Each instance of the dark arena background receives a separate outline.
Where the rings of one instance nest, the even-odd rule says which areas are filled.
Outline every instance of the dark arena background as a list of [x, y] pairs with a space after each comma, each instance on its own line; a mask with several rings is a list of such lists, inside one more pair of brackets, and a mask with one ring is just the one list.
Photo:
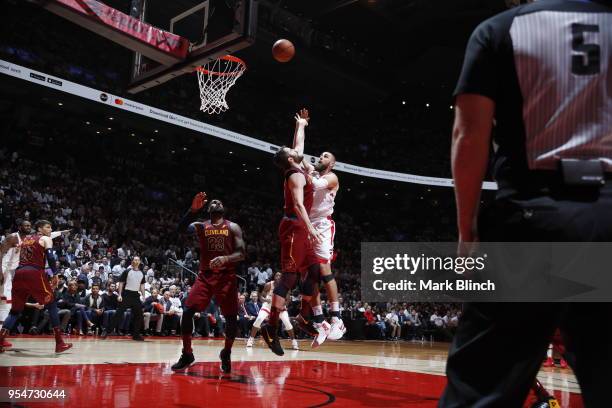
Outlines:
[[[0, 405], [25, 407], [216, 407], [436, 407], [446, 385], [446, 359], [464, 310], [462, 302], [367, 302], [361, 299], [361, 242], [455, 242], [458, 238], [450, 153], [455, 104], [453, 95], [471, 33], [484, 20], [519, 5], [519, 1], [489, 0], [43, 0], [37, 1], [3, 0], [0, 50], [0, 238], [4, 243], [28, 221], [34, 234], [36, 220], [48, 220], [56, 233], [51, 244], [60, 281], [52, 290], [59, 311], [59, 335], [73, 347], [61, 353], [53, 353], [54, 331], [50, 309], [31, 297], [7, 336], [0, 358]], [[273, 355], [260, 334], [252, 331], [261, 309], [269, 308], [272, 291], [267, 284], [282, 270], [278, 226], [283, 214], [283, 176], [271, 161], [280, 146], [293, 144], [297, 112], [304, 107], [310, 112], [305, 141], [306, 160], [316, 165], [322, 152], [334, 153], [340, 188], [335, 197], [333, 274], [338, 285], [338, 308], [320, 281], [321, 307], [326, 327], [340, 317], [346, 332], [313, 348], [313, 336], [299, 327], [304, 281], [288, 291], [286, 308], [295, 333], [278, 327], [284, 356]], [[231, 355], [231, 373], [219, 368], [219, 355], [232, 324], [216, 296], [204, 310], [195, 310], [192, 347], [196, 362], [185, 370], [171, 369], [181, 355], [183, 318], [189, 293], [209, 265], [200, 263], [201, 249], [198, 239], [176, 229], [198, 191], [224, 203], [224, 217], [242, 227], [244, 254], [236, 263], [237, 331]], [[580, 385], [556, 347], [536, 375], [541, 387], [532, 387], [521, 406], [583, 407]], [[132, 272], [141, 269], [145, 293], [138, 302], [144, 313], [144, 327], [139, 328], [134, 311], [118, 316], [120, 284], [128, 291]], [[10, 288], [10, 253], [2, 252], [5, 279], [0, 308], [0, 322], [5, 321], [14, 302]], [[270, 49], [279, 38], [292, 41], [296, 54], [286, 63], [275, 60]], [[480, 200], [484, 208], [495, 198], [495, 186], [490, 170]], [[519, 329], [513, 334], [518, 342], [531, 334]], [[209, 64], [199, 79], [195, 67]], [[219, 59], [229, 53], [242, 62]], [[208, 211], [201, 211], [197, 219], [209, 219]], [[584, 327], [601, 337], [599, 327]]]

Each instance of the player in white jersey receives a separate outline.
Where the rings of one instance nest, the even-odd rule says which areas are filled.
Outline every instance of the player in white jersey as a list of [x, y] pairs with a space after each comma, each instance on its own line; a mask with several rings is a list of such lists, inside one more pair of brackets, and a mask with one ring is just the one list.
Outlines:
[[[275, 285], [279, 283], [282, 275], [279, 271], [275, 275], [274, 280], [266, 283], [261, 293], [262, 306], [252, 327], [250, 337], [248, 338], [246, 347], [248, 348], [253, 347], [254, 339], [260, 329], [262, 324], [268, 317], [270, 313], [272, 302], [272, 295]], [[288, 312], [286, 309], [279, 313], [279, 317], [283, 324], [284, 328], [289, 335], [292, 341], [292, 348], [297, 351], [299, 348], [289, 316]]]
[[[21, 240], [31, 233], [31, 223], [26, 220], [17, 220], [18, 231], [6, 237], [2, 245], [12, 245], [1, 259], [3, 272], [0, 276], [0, 324], [4, 323], [10, 309], [12, 285], [12, 281], [16, 270], [19, 264]], [[6, 340], [2, 347], [12, 347]]]
[[[335, 198], [339, 190], [339, 181], [337, 175], [332, 171], [336, 162], [335, 156], [329, 152], [323, 152], [320, 156], [318, 162], [313, 166], [304, 159], [303, 166], [313, 176], [314, 196], [313, 203], [309, 215], [313, 226], [321, 235], [323, 241], [313, 243], [315, 252], [320, 264], [320, 276], [325, 285], [331, 308], [332, 323], [330, 328], [325, 321], [321, 327], [315, 327], [318, 332], [312, 346], [317, 347], [327, 338], [334, 340], [340, 339], [346, 332], [345, 328], [340, 316], [337, 285], [330, 267], [334, 257], [334, 246], [335, 224], [332, 218], [335, 202]], [[307, 109], [303, 109], [295, 115], [296, 123], [293, 147], [298, 153], [303, 154], [305, 141], [305, 128], [308, 124], [310, 117]], [[322, 315], [322, 310], [320, 300], [320, 295], [312, 298], [312, 310], [314, 315]], [[298, 318], [299, 323], [304, 323], [304, 317], [302, 312]]]

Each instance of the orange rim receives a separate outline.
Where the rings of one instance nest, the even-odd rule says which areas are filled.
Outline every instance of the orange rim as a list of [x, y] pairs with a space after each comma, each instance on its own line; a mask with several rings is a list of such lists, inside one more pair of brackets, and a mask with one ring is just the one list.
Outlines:
[[[241, 71], [239, 70], [227, 73], [215, 71], [208, 70], [203, 66], [199, 66], [195, 68], [195, 70], [204, 74], [210, 75], [221, 76], [236, 76]], [[239, 58], [231, 55], [226, 55], [217, 59], [237, 63], [241, 65], [246, 69], [246, 63]]]

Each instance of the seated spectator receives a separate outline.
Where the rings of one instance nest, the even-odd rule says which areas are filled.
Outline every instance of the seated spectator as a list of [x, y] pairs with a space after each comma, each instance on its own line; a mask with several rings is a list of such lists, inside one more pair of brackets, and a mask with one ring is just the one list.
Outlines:
[[103, 297], [100, 293], [100, 286], [97, 284], [93, 284], [91, 288], [91, 293], [85, 297], [83, 302], [86, 307], [86, 311], [88, 318], [94, 325], [99, 332], [101, 332], [103, 326], [104, 306]]
[[239, 294], [238, 301], [238, 320], [240, 331], [240, 337], [248, 337], [250, 329], [250, 324], [251, 326], [255, 318], [248, 313], [246, 306], [245, 299], [246, 299], [244, 294]]
[[58, 307], [63, 310], [69, 310], [70, 316], [70, 320], [73, 321], [73, 331], [76, 331], [80, 335], [84, 335], [93, 324], [89, 320], [85, 312], [85, 305], [81, 303], [81, 298], [77, 291], [77, 286], [76, 282], [72, 281], [68, 285], [68, 289], [66, 292], [58, 302]]
[[177, 308], [175, 304], [172, 299], [170, 290], [167, 290], [163, 296], [162, 302], [164, 310], [163, 325], [163, 331], [165, 335], [172, 334], [170, 335], [175, 335], [180, 322], [180, 317], [182, 313], [182, 308]]
[[87, 288], [88, 288], [88, 280], [81, 278], [80, 277], [77, 281], [77, 292], [79, 297], [81, 298], [85, 298], [90, 292]]
[[434, 311], [430, 317], [430, 321], [434, 327], [439, 328], [443, 328], [445, 325], [443, 318], [439, 316], [437, 310], [434, 310]]
[[100, 266], [95, 272], [93, 276], [89, 279], [89, 286], [91, 287], [94, 285], [98, 285], [99, 289], [103, 289], [104, 287], [104, 281], [102, 277], [102, 275], [104, 272], [104, 266]]
[[150, 322], [156, 322], [156, 328], [153, 334], [160, 336], [162, 331], [164, 315], [164, 308], [162, 304], [162, 300], [157, 289], [153, 288], [151, 294], [145, 301], [143, 306], [144, 314], [144, 320], [145, 334], [150, 335], [151, 333], [150, 326]]
[[392, 308], [385, 317], [385, 322], [388, 326], [389, 338], [392, 340], [398, 340], [401, 334], [401, 327], [399, 323], [399, 317], [397, 313]]
[[[107, 287], [107, 291], [102, 295], [104, 307], [103, 320], [103, 330], [108, 332], [109, 326], [116, 311], [118, 306], [118, 295], [116, 291], [116, 287], [115, 283], [110, 283]], [[107, 334], [112, 334], [111, 332]]]
[[201, 313], [201, 316], [198, 322], [198, 332], [206, 336], [211, 337], [215, 337], [215, 333], [219, 337], [224, 335], [224, 320], [216, 303], [214, 299], [210, 301], [209, 305], [203, 313]]

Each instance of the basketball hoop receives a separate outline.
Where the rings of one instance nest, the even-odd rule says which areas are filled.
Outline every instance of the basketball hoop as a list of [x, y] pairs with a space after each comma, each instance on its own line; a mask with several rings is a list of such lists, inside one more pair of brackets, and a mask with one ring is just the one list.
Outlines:
[[200, 92], [201, 104], [200, 110], [209, 114], [217, 114], [225, 111], [229, 108], [225, 98], [228, 91], [242, 75], [246, 70], [246, 66], [245, 62], [238, 58], [230, 55], [226, 55], [215, 60], [209, 61], [206, 65], [196, 68], [197, 72]]

